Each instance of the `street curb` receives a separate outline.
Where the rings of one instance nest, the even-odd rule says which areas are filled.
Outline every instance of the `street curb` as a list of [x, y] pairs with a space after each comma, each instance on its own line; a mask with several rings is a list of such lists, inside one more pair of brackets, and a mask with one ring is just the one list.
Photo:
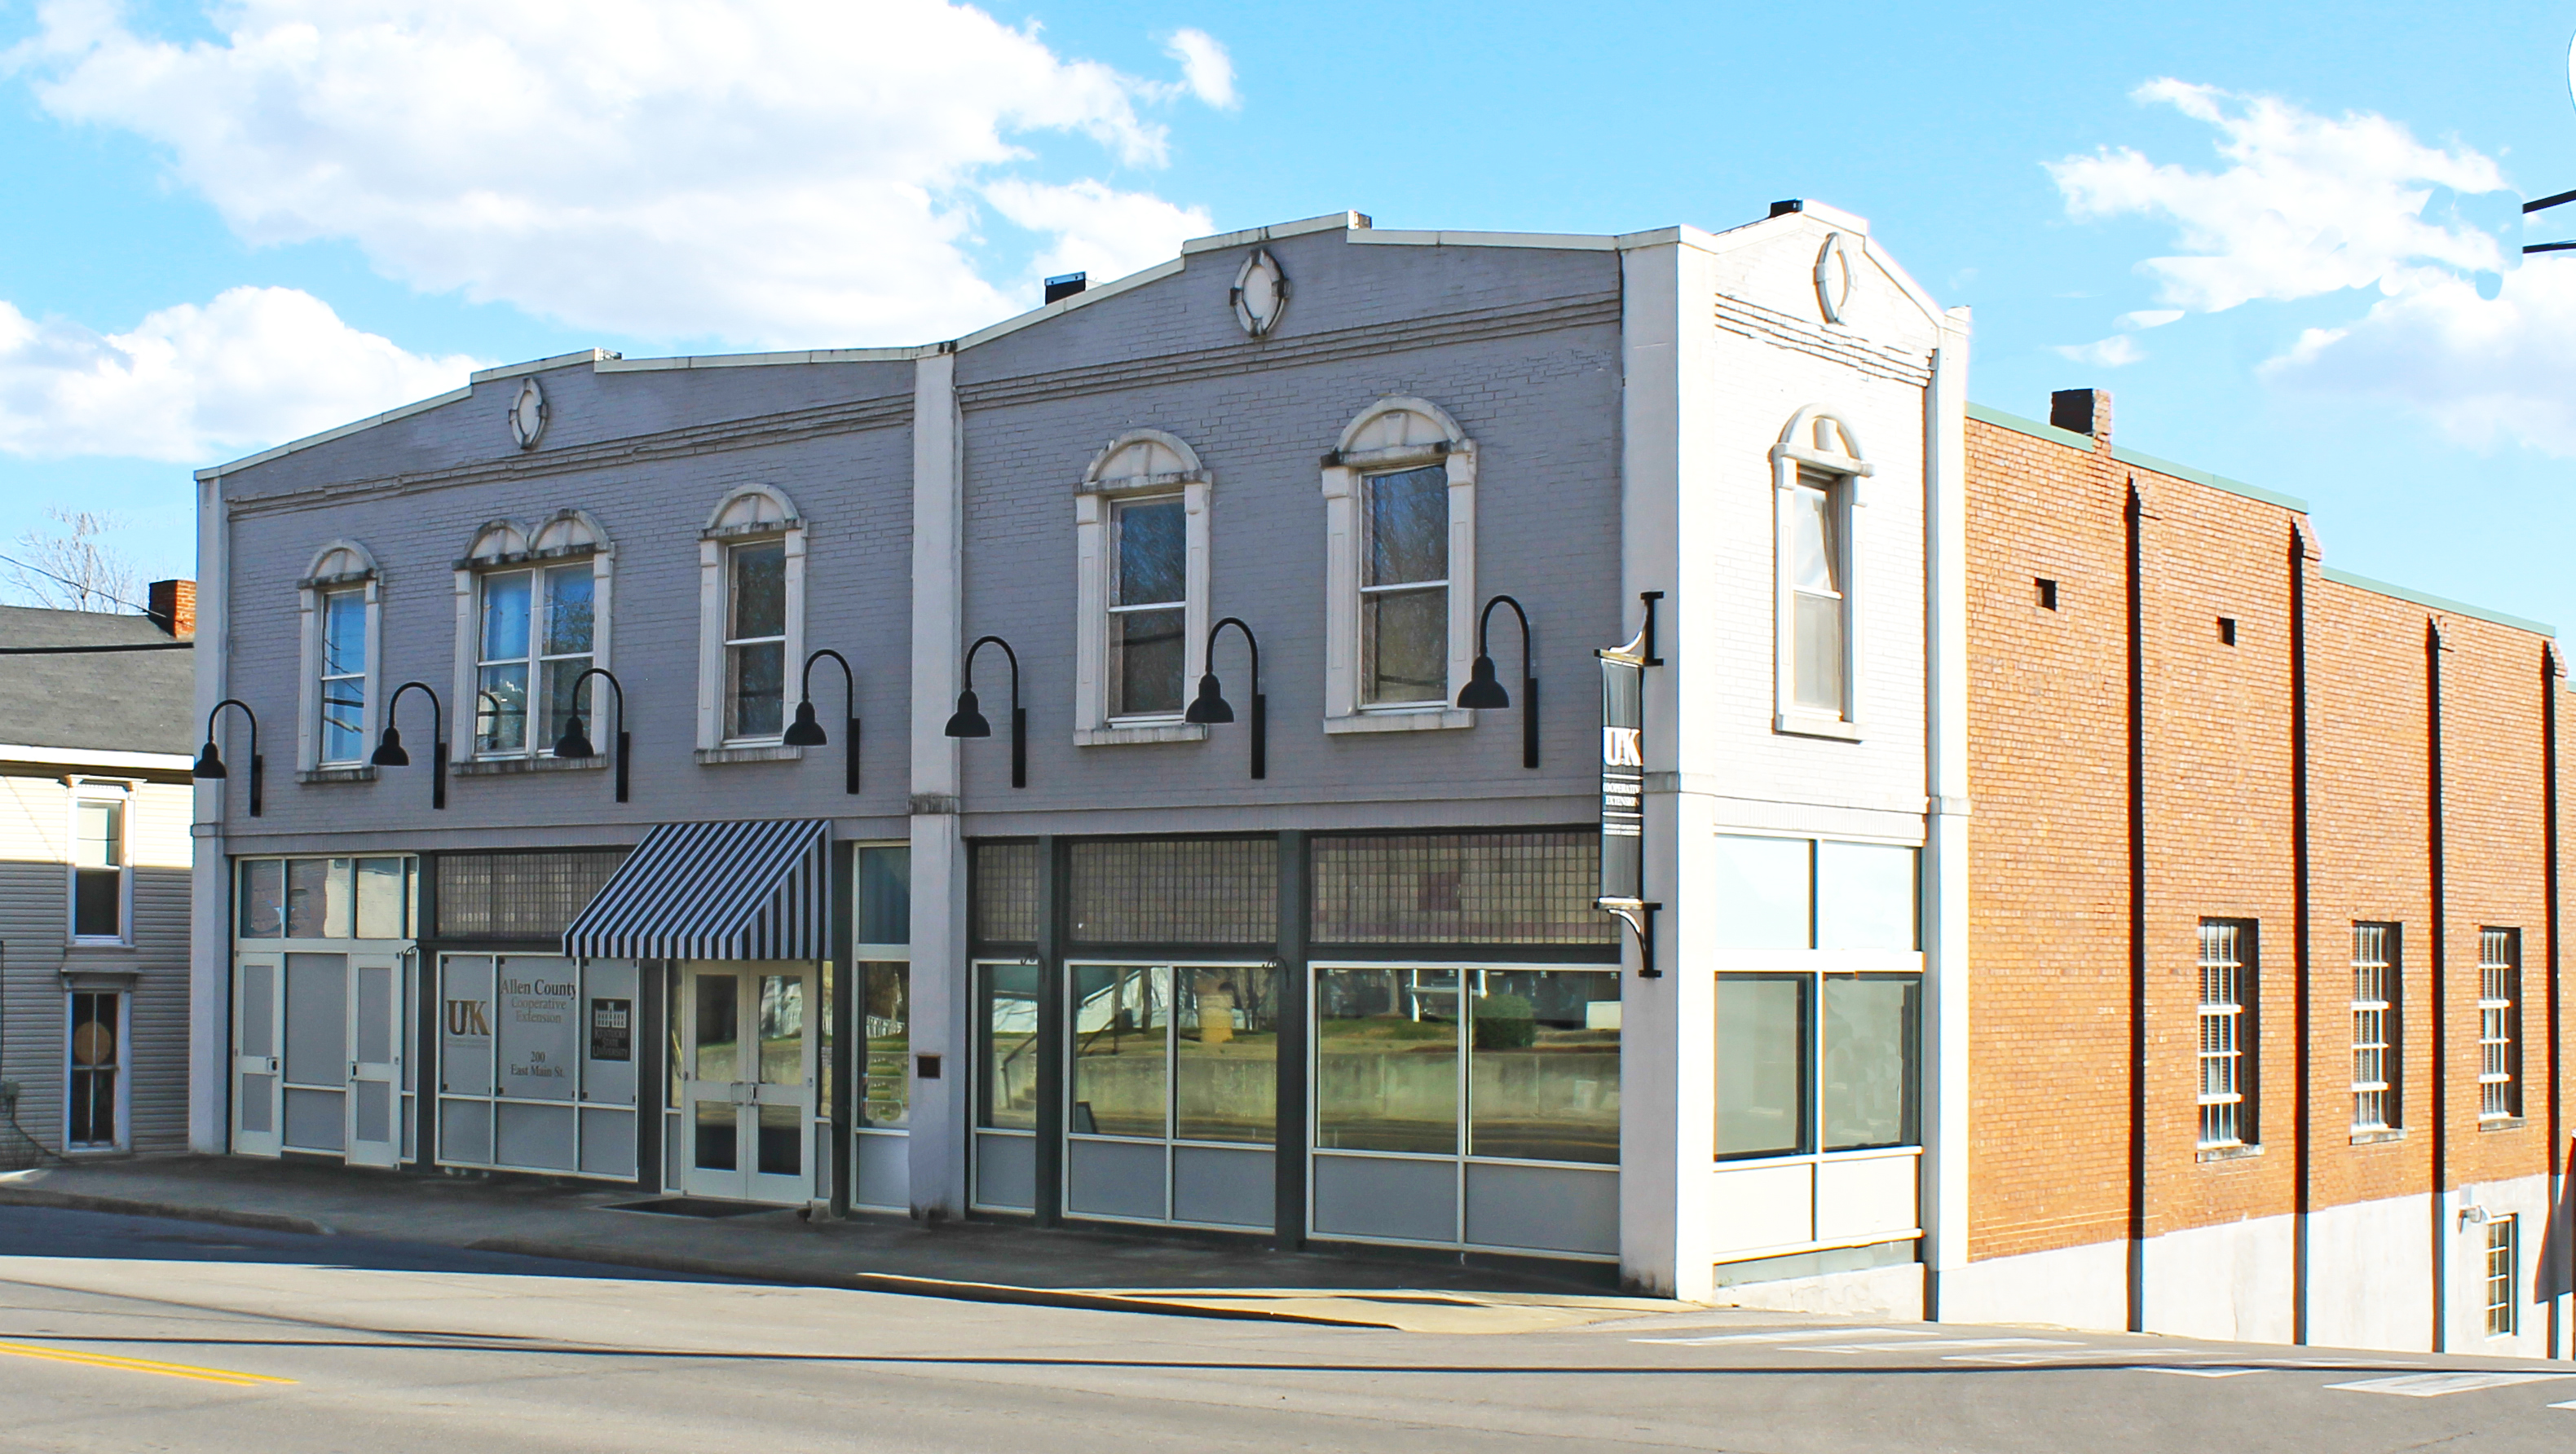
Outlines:
[[333, 1228], [313, 1220], [292, 1215], [170, 1203], [84, 1193], [75, 1193], [9, 1185], [0, 1181], [0, 1204], [183, 1220], [250, 1229], [319, 1236], [337, 1235]]
[[[721, 1260], [503, 1235], [450, 1245], [468, 1250], [749, 1281], [981, 1302], [1129, 1313], [1154, 1313], [1212, 1319], [1295, 1323], [1308, 1325], [1398, 1330], [1398, 1324], [1251, 1308], [1221, 1308], [1121, 1295], [880, 1273], [791, 1273]], [[0, 1204], [171, 1219], [313, 1236], [342, 1236], [338, 1229], [298, 1216], [10, 1185], [0, 1178]]]
[[[695, 1275], [957, 1300], [1130, 1313], [1152, 1313], [1213, 1319], [1282, 1322], [1321, 1326], [1400, 1330], [1399, 1324], [1250, 1308], [1225, 1308], [1113, 1294], [878, 1273], [811, 1273], [789, 1274], [710, 1259], [506, 1236], [480, 1239], [465, 1245], [465, 1249]], [[1225, 1296], [1224, 1289], [1209, 1289], [1209, 1296]]]

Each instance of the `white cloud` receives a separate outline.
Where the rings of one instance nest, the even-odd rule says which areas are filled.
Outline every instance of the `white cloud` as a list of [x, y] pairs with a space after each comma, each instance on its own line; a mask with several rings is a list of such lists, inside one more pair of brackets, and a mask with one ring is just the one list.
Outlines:
[[2423, 415], [2456, 442], [2482, 448], [2514, 440], [2559, 457], [2576, 456], [2576, 260], [2541, 257], [2507, 279], [2500, 298], [2486, 301], [2469, 282], [2450, 280], [2377, 301], [2363, 317], [2342, 328], [2308, 329], [2288, 351], [2262, 365], [2261, 377], [2276, 386], [2395, 404]]
[[2115, 368], [2144, 359], [2146, 355], [2129, 336], [2124, 334], [2108, 337], [2088, 344], [2053, 346], [2052, 351], [2073, 361], [2105, 368]]
[[2157, 280], [2160, 301], [2185, 310], [2215, 312], [2257, 299], [2289, 300], [2374, 284], [2391, 291], [2459, 272], [2500, 272], [2512, 262], [2493, 233], [2457, 215], [2422, 215], [2438, 193], [2489, 194], [2505, 185], [2493, 160], [2462, 146], [2445, 151], [2418, 143], [2405, 126], [2376, 115], [2317, 116], [2273, 97], [2243, 96], [2167, 78], [2139, 88], [2136, 99], [2163, 103], [2217, 129], [2216, 151], [2229, 166], [2211, 173], [2155, 162], [2127, 147], [2048, 163], [2071, 217], [2084, 220], [2137, 216], [2171, 223], [2182, 253], [2146, 259], [2140, 268]]
[[2178, 309], [2135, 310], [2121, 315], [2115, 320], [2115, 327], [2125, 330], [2137, 330], [2150, 329], [2167, 325], [2185, 316], [2184, 310]]
[[1191, 93], [1208, 105], [1222, 109], [1234, 109], [1240, 105], [1234, 82], [1235, 72], [1229, 54], [1223, 45], [1203, 31], [1185, 27], [1175, 32], [1166, 44], [1166, 54], [1180, 62], [1183, 69], [1183, 82]]
[[0, 300], [0, 451], [25, 458], [108, 454], [190, 464], [294, 438], [459, 386], [478, 362], [462, 355], [434, 358], [409, 353], [383, 337], [352, 328], [316, 297], [286, 288], [237, 287], [202, 305], [184, 304], [152, 312], [130, 332], [104, 335], [61, 319], [31, 320], [13, 305]]
[[[381, 271], [421, 289], [507, 303], [569, 324], [653, 338], [713, 337], [757, 346], [906, 342], [953, 335], [1027, 306], [978, 269], [977, 205], [996, 185], [1155, 201], [1090, 179], [1038, 179], [1020, 136], [1063, 132], [1088, 137], [1124, 167], [1162, 165], [1170, 135], [1145, 109], [1186, 91], [1213, 105], [1234, 104], [1231, 63], [1215, 40], [1190, 30], [1171, 38], [1183, 81], [1149, 82], [1049, 49], [1032, 26], [1015, 29], [974, 8], [931, 0], [751, 0], [723, 7], [674, 0], [235, 0], [212, 13], [219, 38], [180, 43], [136, 33], [105, 0], [51, 0], [37, 35], [0, 59], [30, 77], [41, 103], [59, 118], [130, 130], [167, 150], [175, 175], [253, 244], [347, 239]], [[1172, 253], [1194, 211], [1124, 202], [1125, 230], [1106, 231], [1106, 206], [1059, 208], [1095, 230], [1059, 230], [1048, 256], [1101, 273]]]
[[1213, 221], [1205, 210], [1179, 207], [1149, 194], [1117, 191], [1091, 180], [1058, 186], [1007, 178], [984, 188], [985, 199], [1005, 218], [1023, 228], [1051, 234], [1055, 240], [1035, 257], [1029, 271], [1032, 279], [1070, 271], [1087, 271], [1103, 281], [1175, 255], [1178, 240], [1215, 231]]

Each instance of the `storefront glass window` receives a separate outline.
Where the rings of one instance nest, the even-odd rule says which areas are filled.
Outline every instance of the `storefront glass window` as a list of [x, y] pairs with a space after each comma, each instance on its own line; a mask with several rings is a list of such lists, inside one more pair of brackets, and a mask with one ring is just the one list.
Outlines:
[[1719, 975], [1716, 998], [1716, 1155], [1721, 1158], [1792, 1154], [1808, 1150], [1805, 1086], [1807, 1082], [1810, 975]]
[[1617, 972], [1470, 970], [1469, 1154], [1482, 1157], [1617, 1164], [1619, 1154], [1620, 1007]]
[[1077, 965], [1071, 967], [1073, 1045], [1070, 1133], [1162, 1138], [1167, 1134], [1168, 1030], [1171, 1007], [1171, 970], [1163, 966]]
[[1344, 968], [1323, 970], [1317, 984], [1317, 1054], [1315, 1146], [1319, 1149], [1456, 1154], [1457, 1142], [1460, 973], [1454, 969]]
[[865, 1057], [859, 1121], [862, 1126], [900, 1129], [908, 1124], [909, 1062], [909, 964], [901, 962], [871, 962], [860, 964], [860, 1015]]
[[909, 940], [909, 851], [906, 846], [864, 847], [857, 850], [858, 906], [857, 943], [872, 945], [906, 944]]
[[1915, 976], [1836, 976], [1822, 979], [1823, 1041], [1821, 1096], [1825, 1150], [1832, 1151], [1915, 1144], [1918, 1139], [1916, 1098], [1920, 983]]
[[278, 859], [250, 859], [240, 863], [240, 903], [237, 932], [240, 938], [263, 939], [282, 937], [284, 929], [285, 862]]
[[388, 857], [357, 860], [356, 913], [356, 937], [368, 939], [397, 939], [405, 937], [406, 859]]
[[1275, 989], [1276, 972], [1266, 967], [1179, 968], [1178, 972], [1174, 1056], [1174, 1137], [1179, 1140], [1270, 1144], [1275, 1137], [1278, 1036]]
[[331, 861], [319, 859], [292, 859], [286, 861], [285, 937], [306, 939], [330, 937], [326, 925], [326, 885]]
[[987, 1128], [1035, 1130], [1038, 1088], [1039, 969], [1033, 964], [996, 964], [984, 966], [979, 985], [978, 1027], [979, 1049], [978, 1125]]

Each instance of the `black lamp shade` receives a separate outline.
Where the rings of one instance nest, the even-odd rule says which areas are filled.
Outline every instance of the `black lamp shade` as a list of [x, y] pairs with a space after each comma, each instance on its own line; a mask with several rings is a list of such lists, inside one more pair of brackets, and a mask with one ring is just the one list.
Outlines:
[[588, 737], [581, 716], [576, 712], [568, 716], [565, 731], [553, 747], [553, 756], [568, 759], [586, 759], [596, 755], [596, 749]]
[[809, 699], [800, 701], [795, 712], [794, 719], [782, 736], [782, 742], [787, 746], [808, 747], [827, 745], [827, 734], [819, 723], [814, 706]]
[[397, 727], [388, 726], [382, 734], [380, 745], [370, 757], [371, 765], [382, 767], [402, 767], [410, 765], [410, 757], [402, 745]]
[[992, 735], [991, 726], [980, 710], [977, 694], [970, 688], [960, 692], [957, 710], [948, 721], [944, 730], [945, 735], [954, 738], [986, 738]]
[[1217, 676], [1213, 672], [1203, 674], [1199, 682], [1196, 696], [1184, 714], [1184, 721], [1194, 724], [1231, 724], [1237, 719], [1229, 703], [1223, 698]]
[[1457, 706], [1466, 709], [1501, 709], [1510, 706], [1509, 695], [1498, 681], [1494, 664], [1489, 655], [1480, 654], [1474, 659], [1470, 679], [1457, 698]]
[[209, 738], [192, 767], [192, 777], [201, 780], [220, 780], [227, 777], [227, 770], [219, 756], [214, 742]]

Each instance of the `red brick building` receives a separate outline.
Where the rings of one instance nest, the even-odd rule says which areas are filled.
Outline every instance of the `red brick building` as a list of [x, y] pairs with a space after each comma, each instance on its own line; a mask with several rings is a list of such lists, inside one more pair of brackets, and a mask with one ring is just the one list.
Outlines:
[[1972, 855], [1970, 1263], [1942, 1279], [1940, 1313], [2350, 1346], [2568, 1354], [2566, 1163], [2567, 995], [2559, 957], [2563, 666], [2549, 628], [2330, 569], [2303, 503], [2114, 446], [2107, 394], [2059, 393], [2048, 425], [1972, 407], [1968, 426]]

